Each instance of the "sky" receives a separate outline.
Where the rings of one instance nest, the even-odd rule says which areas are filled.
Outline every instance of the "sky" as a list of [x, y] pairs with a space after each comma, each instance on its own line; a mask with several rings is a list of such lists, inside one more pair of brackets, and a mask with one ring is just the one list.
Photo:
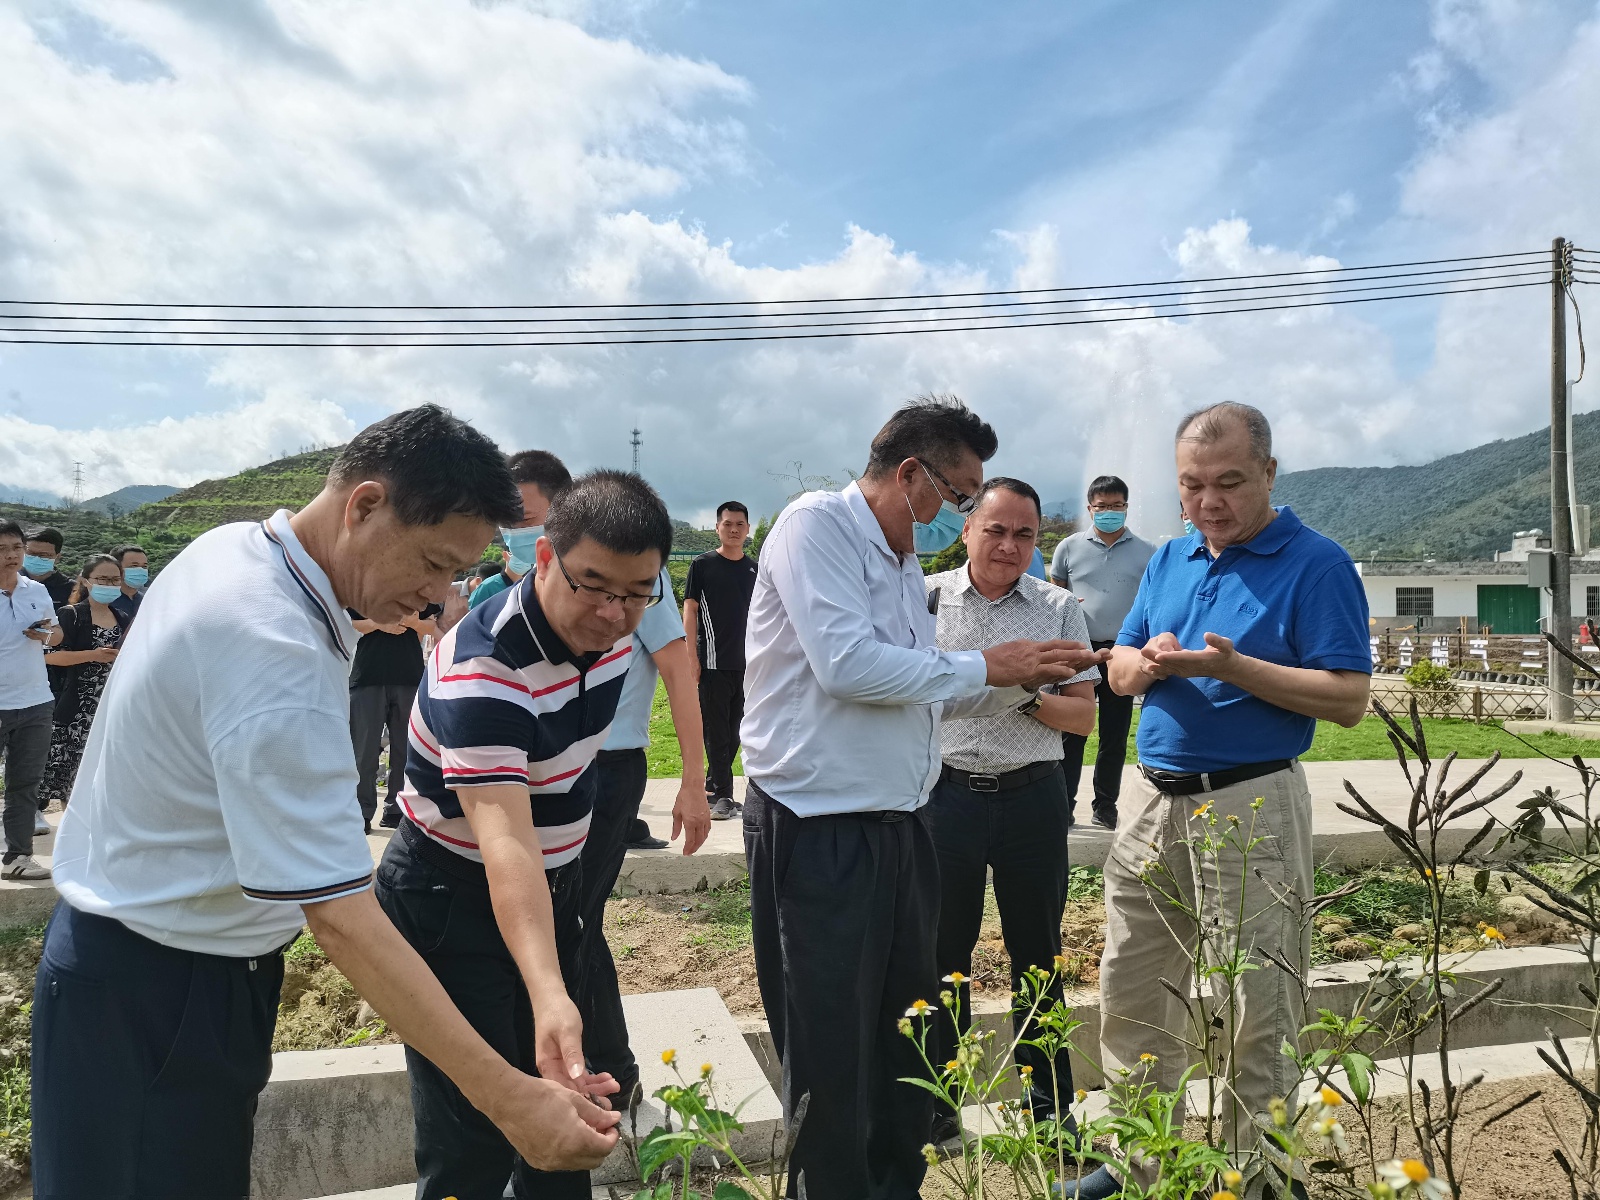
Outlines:
[[[770, 299], [1103, 284], [1539, 250], [1557, 234], [1600, 247], [1600, 8], [1578, 0], [1450, 0], [1398, 5], [1084, 0], [1038, 3], [558, 0], [544, 2], [207, 0], [0, 1], [0, 299], [237, 303], [454, 304]], [[68, 492], [79, 461], [89, 496], [133, 483], [188, 485], [313, 445], [334, 444], [385, 413], [431, 399], [474, 422], [508, 449], [549, 448], [575, 469], [630, 464], [629, 429], [642, 430], [641, 468], [678, 516], [704, 522], [726, 498], [772, 513], [796, 490], [860, 472], [871, 436], [897, 404], [922, 392], [956, 393], [996, 427], [1001, 449], [989, 467], [1075, 504], [1088, 477], [1113, 471], [1135, 485], [1134, 521], [1156, 533], [1175, 523], [1170, 443], [1178, 414], [1224, 398], [1258, 404], [1273, 422], [1281, 469], [1418, 462], [1548, 422], [1549, 295], [1533, 289], [1383, 305], [1089, 327], [753, 345], [526, 349], [130, 349], [0, 346], [0, 492]], [[1600, 403], [1588, 381], [1574, 391], [1579, 409]]]

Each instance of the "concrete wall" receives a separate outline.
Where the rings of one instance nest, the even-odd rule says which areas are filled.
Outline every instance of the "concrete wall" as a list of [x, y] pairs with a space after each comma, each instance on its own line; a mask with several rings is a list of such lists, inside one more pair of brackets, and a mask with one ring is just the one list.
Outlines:
[[[1396, 587], [1432, 587], [1434, 591], [1434, 618], [1445, 620], [1464, 616], [1472, 620], [1478, 615], [1478, 585], [1503, 586], [1519, 586], [1525, 583], [1524, 577], [1511, 575], [1429, 575], [1423, 574], [1381, 575], [1382, 564], [1364, 564], [1363, 583], [1371, 616], [1377, 619], [1380, 627], [1410, 624], [1414, 618], [1397, 616]], [[1572, 588], [1572, 610], [1575, 617], [1587, 615], [1587, 587], [1600, 585], [1600, 574], [1574, 574]], [[1541, 615], [1549, 615], [1548, 595], [1540, 591]]]

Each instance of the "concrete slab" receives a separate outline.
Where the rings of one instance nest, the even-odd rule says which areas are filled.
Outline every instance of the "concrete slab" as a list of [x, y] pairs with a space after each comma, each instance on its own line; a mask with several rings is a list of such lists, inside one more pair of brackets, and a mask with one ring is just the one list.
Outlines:
[[1591, 721], [1557, 722], [1541, 720], [1508, 720], [1503, 723], [1507, 731], [1525, 736], [1551, 732], [1579, 738], [1600, 739], [1600, 722]]
[[[412, 1149], [412, 1117], [403, 1046], [383, 1046], [274, 1054], [273, 1072], [257, 1115], [251, 1191], [255, 1200], [304, 1200], [308, 1197], [386, 1195], [387, 1189], [409, 1188], [416, 1177]], [[688, 1078], [698, 1077], [701, 1063], [712, 1062], [717, 1105], [729, 1111], [738, 1108], [745, 1130], [734, 1138], [734, 1150], [748, 1161], [763, 1161], [782, 1122], [781, 1104], [717, 991], [706, 988], [623, 998], [624, 1009], [646, 1096], [629, 1128], [641, 1137], [666, 1121], [661, 1105], [650, 1094], [677, 1078], [661, 1058], [663, 1050], [675, 1049], [680, 1070]], [[638, 1175], [626, 1146], [620, 1146], [590, 1178], [596, 1186], [634, 1182]]]

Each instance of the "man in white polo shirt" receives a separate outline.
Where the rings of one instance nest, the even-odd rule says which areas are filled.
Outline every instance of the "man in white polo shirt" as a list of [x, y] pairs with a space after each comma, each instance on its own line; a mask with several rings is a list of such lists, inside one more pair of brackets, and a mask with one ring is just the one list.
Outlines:
[[32, 859], [38, 791], [48, 757], [54, 705], [43, 655], [55, 618], [51, 595], [44, 585], [22, 574], [25, 542], [21, 526], [10, 520], [0, 523], [0, 638], [0, 750], [5, 756], [4, 824], [6, 845], [0, 875], [13, 880], [49, 879], [50, 872]]
[[268, 1076], [283, 966], [281, 952], [306, 922], [326, 953], [407, 1043], [436, 1063], [523, 1153], [543, 1167], [574, 1168], [597, 1164], [615, 1143], [615, 1118], [573, 1086], [539, 1080], [513, 1068], [478, 1035], [378, 907], [371, 890], [373, 868], [355, 796], [356, 774], [348, 733], [348, 670], [355, 638], [346, 607], [387, 623], [442, 599], [454, 573], [478, 560], [496, 525], [516, 523], [521, 509], [502, 456], [486, 438], [432, 404], [390, 416], [358, 434], [335, 461], [323, 492], [297, 514], [212, 529], [177, 556], [149, 592], [104, 693], [58, 842], [54, 867], [61, 899], [46, 935], [33, 1010], [33, 1184], [36, 1195], [54, 1197], [246, 1197], [254, 1110]]

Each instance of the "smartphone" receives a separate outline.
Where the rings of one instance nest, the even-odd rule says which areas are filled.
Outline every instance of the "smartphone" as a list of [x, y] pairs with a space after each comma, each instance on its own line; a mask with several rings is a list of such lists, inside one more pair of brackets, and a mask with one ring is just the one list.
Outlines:
[[37, 632], [47, 630], [53, 627], [55, 623], [52, 618], [44, 618], [27, 627], [30, 632]]

